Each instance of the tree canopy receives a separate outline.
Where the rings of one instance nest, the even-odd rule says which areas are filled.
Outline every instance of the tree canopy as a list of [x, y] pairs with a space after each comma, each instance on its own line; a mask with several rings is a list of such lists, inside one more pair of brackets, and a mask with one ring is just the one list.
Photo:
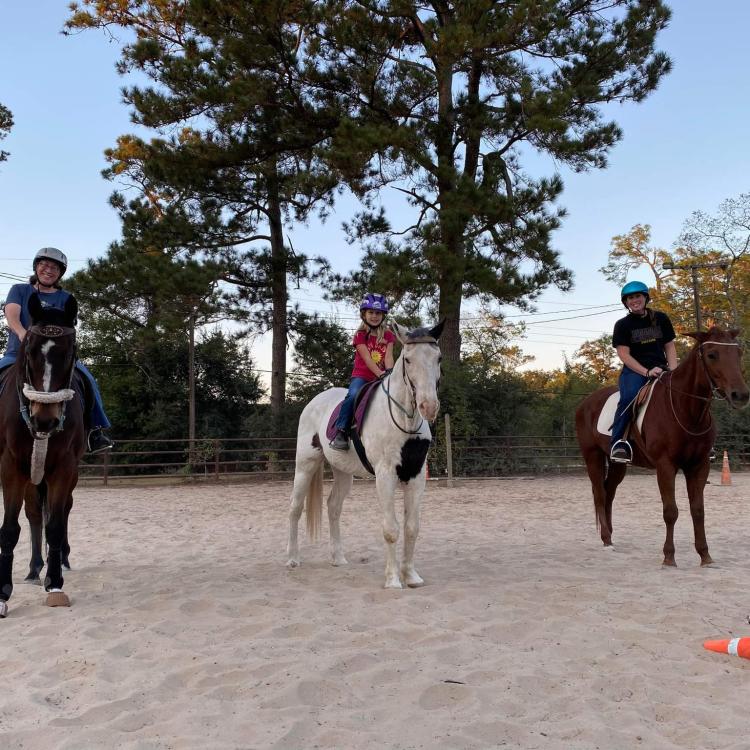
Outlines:
[[394, 227], [383, 210], [367, 209], [350, 224], [351, 237], [365, 240], [366, 255], [362, 269], [339, 280], [338, 294], [345, 295], [372, 284], [416, 301], [437, 299], [435, 313], [447, 323], [440, 343], [449, 361], [458, 361], [460, 349], [459, 323], [462, 301], [469, 297], [524, 306], [551, 284], [566, 291], [572, 287], [572, 273], [563, 267], [551, 239], [565, 212], [554, 206], [564, 186], [559, 175], [536, 179], [524, 171], [524, 157], [530, 150], [545, 154], [577, 171], [606, 167], [608, 150], [622, 137], [617, 124], [604, 118], [603, 104], [645, 99], [671, 67], [668, 57], [655, 49], [657, 33], [669, 23], [670, 10], [658, 0], [522, 0], [518, 3], [385, 0], [340, 0], [326, 4], [335, 12], [319, 55], [348, 103], [358, 127], [353, 130], [346, 155], [369, 148], [382, 183], [393, 183], [413, 208], [408, 226]]

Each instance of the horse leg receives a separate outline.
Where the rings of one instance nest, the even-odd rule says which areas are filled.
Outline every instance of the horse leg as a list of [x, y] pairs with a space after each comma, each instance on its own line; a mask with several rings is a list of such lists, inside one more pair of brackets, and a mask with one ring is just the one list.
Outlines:
[[340, 518], [343, 502], [351, 490], [353, 480], [353, 476], [347, 473], [333, 469], [333, 485], [327, 501], [332, 561], [333, 566], [346, 565], [347, 561], [342, 548], [340, 530]]
[[48, 547], [47, 569], [44, 583], [45, 589], [48, 593], [47, 602], [48, 606], [70, 606], [70, 600], [62, 591], [64, 580], [62, 573], [62, 547], [65, 536], [68, 504], [70, 496], [77, 480], [76, 465], [68, 466], [63, 464], [58, 466], [54, 477], [48, 480], [48, 493], [47, 497], [48, 519], [45, 530]]
[[415, 569], [413, 561], [416, 542], [420, 526], [420, 517], [421, 501], [425, 486], [426, 475], [424, 468], [420, 474], [407, 482], [404, 486], [404, 537], [403, 558], [401, 568], [401, 572], [404, 583], [412, 588], [424, 585], [424, 581]]
[[37, 487], [29, 483], [26, 489], [24, 507], [30, 530], [31, 550], [31, 556], [28, 574], [24, 580], [29, 583], [41, 585], [40, 574], [44, 566], [42, 546], [43, 542], [42, 525], [42, 503], [40, 495], [41, 485]]
[[[584, 451], [583, 456], [591, 483], [595, 509], [595, 517], [604, 547], [611, 547], [611, 498], [609, 502], [609, 519], [607, 515], [607, 498], [608, 494], [605, 484], [607, 477], [607, 463], [605, 455], [598, 447], [593, 446]], [[612, 499], [615, 493], [612, 492]]]
[[704, 489], [709, 474], [710, 464], [708, 457], [699, 464], [683, 470], [685, 477], [694, 531], [695, 547], [701, 559], [701, 566], [710, 565], [713, 561], [708, 551], [704, 522]]
[[68, 531], [69, 517], [73, 504], [73, 497], [71, 492], [68, 499], [65, 510], [65, 527], [63, 540], [61, 550], [61, 563], [63, 568], [67, 571], [71, 570], [69, 559], [70, 553], [70, 547], [68, 537]]
[[0, 618], [7, 616], [8, 608], [7, 603], [13, 592], [12, 573], [14, 550], [20, 535], [20, 526], [18, 519], [21, 510], [26, 482], [25, 478], [16, 474], [15, 468], [6, 452], [2, 461], [2, 482], [4, 506], [4, 514], [3, 523], [0, 529]]
[[625, 477], [627, 470], [627, 464], [611, 463], [608, 462], [608, 466], [605, 483], [605, 517], [609, 528], [610, 536], [613, 532], [612, 509], [615, 496], [618, 487]]
[[398, 568], [396, 546], [399, 534], [399, 528], [394, 507], [394, 498], [397, 481], [395, 473], [376, 473], [376, 488], [383, 515], [383, 532], [386, 556], [385, 575], [385, 588], [402, 588]]
[[661, 462], [656, 467], [658, 484], [663, 505], [663, 517], [666, 527], [666, 536], [663, 550], [664, 556], [663, 566], [675, 566], [674, 527], [679, 514], [675, 498], [675, 484], [676, 468], [669, 463]]
[[287, 567], [294, 568], [300, 566], [300, 559], [298, 537], [298, 525], [305, 503], [306, 496], [312, 491], [317, 492], [322, 491], [317, 485], [319, 481], [318, 473], [322, 471], [322, 459], [316, 456], [314, 460], [302, 460], [298, 455], [296, 463], [292, 494], [289, 515], [289, 536], [287, 548]]

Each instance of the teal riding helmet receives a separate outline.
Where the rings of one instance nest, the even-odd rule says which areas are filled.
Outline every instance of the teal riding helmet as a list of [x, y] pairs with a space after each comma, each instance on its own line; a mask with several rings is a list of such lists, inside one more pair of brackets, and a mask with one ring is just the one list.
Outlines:
[[638, 281], [631, 281], [624, 286], [621, 291], [621, 302], [627, 307], [625, 300], [628, 295], [640, 293], [644, 294], [647, 302], [650, 300], [649, 289], [645, 283]]

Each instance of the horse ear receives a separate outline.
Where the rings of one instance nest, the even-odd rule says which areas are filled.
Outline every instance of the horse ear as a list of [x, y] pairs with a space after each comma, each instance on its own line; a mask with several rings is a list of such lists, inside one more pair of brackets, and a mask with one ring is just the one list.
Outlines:
[[438, 340], [443, 330], [445, 323], [445, 317], [440, 322], [429, 331], [429, 335]]
[[391, 330], [403, 346], [409, 333], [408, 329], [404, 327], [399, 324], [394, 320], [392, 320], [389, 325]]
[[66, 324], [70, 327], [75, 327], [77, 324], [78, 306], [77, 299], [71, 294], [66, 301], [64, 307], [64, 312]]
[[690, 337], [701, 343], [706, 340], [707, 336], [708, 336], [708, 332], [704, 331], [696, 331], [694, 332], [685, 332], [681, 334], [685, 336]]
[[30, 315], [32, 325], [36, 324], [37, 322], [41, 320], [43, 313], [43, 307], [40, 299], [38, 293], [34, 292], [29, 298], [28, 303], [28, 308]]

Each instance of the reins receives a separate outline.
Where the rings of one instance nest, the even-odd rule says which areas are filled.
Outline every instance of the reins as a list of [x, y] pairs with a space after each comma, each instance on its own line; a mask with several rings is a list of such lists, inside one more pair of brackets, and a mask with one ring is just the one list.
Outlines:
[[[409, 387], [412, 394], [411, 413], [390, 394], [390, 380], [393, 374], [392, 372], [386, 376], [381, 381], [381, 388], [386, 395], [388, 400], [388, 404], [389, 414], [394, 425], [402, 432], [410, 435], [419, 434], [425, 419], [420, 417], [420, 422], [418, 426], [415, 430], [409, 430], [405, 429], [398, 424], [393, 413], [393, 404], [411, 421], [417, 416], [418, 412], [416, 394], [416, 389], [408, 375], [405, 359], [403, 352], [400, 358], [402, 367], [402, 376], [405, 385]], [[414, 344], [430, 344], [437, 345], [437, 340], [430, 337], [418, 340], [406, 341], [404, 346]]]

